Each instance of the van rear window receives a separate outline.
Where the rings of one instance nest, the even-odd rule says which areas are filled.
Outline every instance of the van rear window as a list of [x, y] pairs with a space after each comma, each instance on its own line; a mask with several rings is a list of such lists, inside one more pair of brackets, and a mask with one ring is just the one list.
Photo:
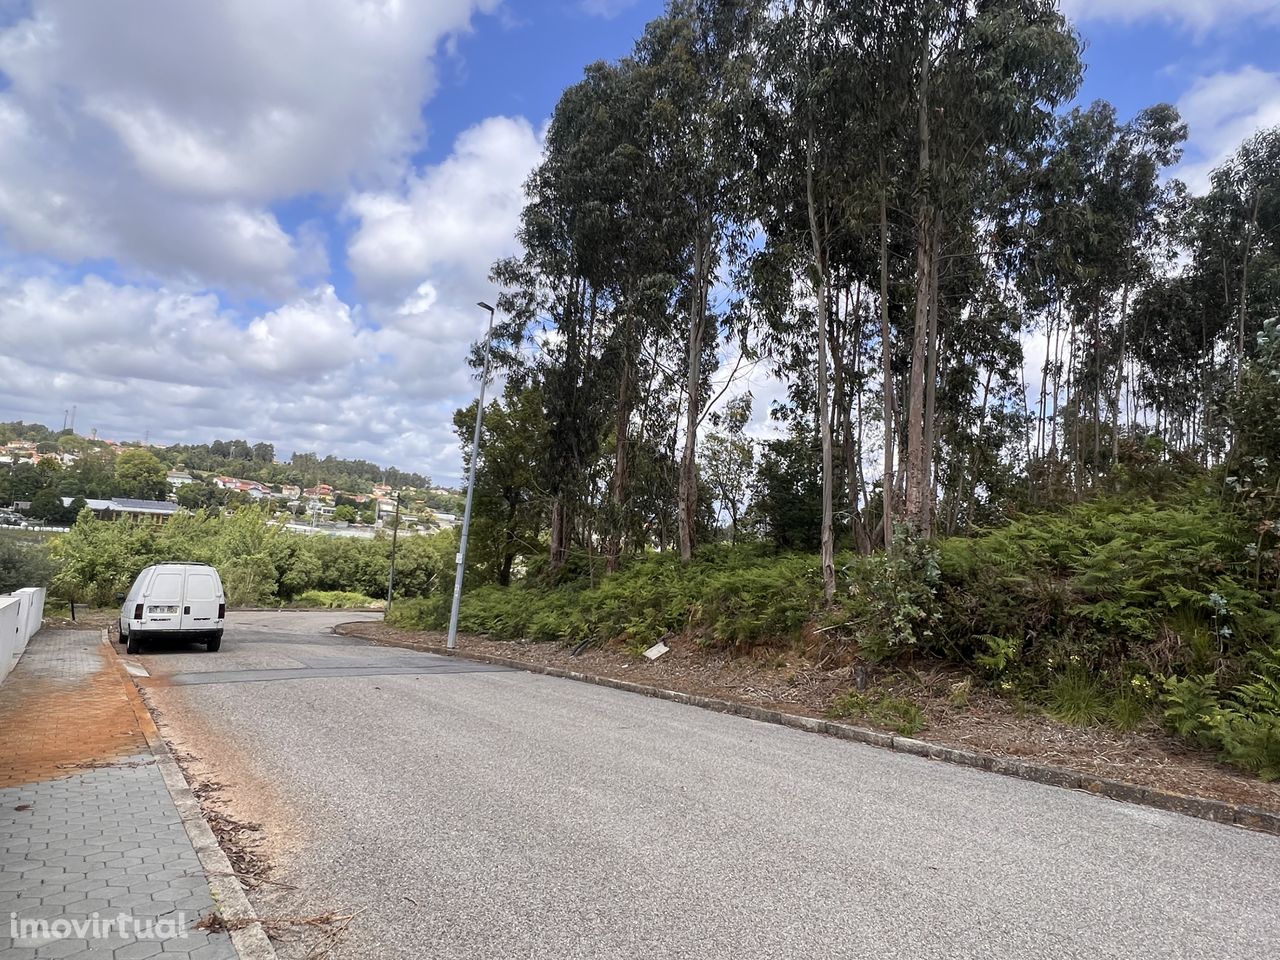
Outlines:
[[151, 599], [177, 600], [181, 598], [182, 583], [182, 575], [175, 573], [162, 573], [156, 575], [147, 596]]
[[187, 600], [192, 601], [206, 601], [215, 599], [213, 579], [209, 574], [198, 573], [200, 574], [189, 574], [187, 578]]

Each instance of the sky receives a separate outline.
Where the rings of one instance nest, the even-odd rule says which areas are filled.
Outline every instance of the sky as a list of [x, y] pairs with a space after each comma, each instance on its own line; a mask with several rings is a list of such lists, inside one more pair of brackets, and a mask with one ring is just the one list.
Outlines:
[[[461, 465], [452, 412], [472, 400], [477, 384], [464, 359], [487, 319], [475, 302], [496, 296], [486, 277], [493, 260], [514, 253], [523, 182], [538, 160], [543, 130], [561, 91], [592, 61], [624, 56], [662, 0], [115, 0], [109, 3], [0, 0], [0, 418], [60, 426], [73, 405], [78, 433], [168, 444], [236, 437], [274, 443], [281, 458], [297, 450], [368, 459], [457, 483]], [[1105, 97], [1126, 117], [1162, 100], [1178, 105], [1191, 131], [1179, 174], [1202, 190], [1209, 170], [1253, 130], [1280, 123], [1280, 0], [1065, 0], [1087, 44], [1081, 102]], [[757, 417], [765, 415], [774, 384], [760, 371], [742, 382], [757, 393]]]

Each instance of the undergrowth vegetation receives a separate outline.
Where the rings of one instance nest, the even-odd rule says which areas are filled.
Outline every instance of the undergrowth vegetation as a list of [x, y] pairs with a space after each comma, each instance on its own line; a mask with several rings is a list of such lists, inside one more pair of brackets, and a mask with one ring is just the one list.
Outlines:
[[386, 605], [384, 600], [376, 600], [362, 593], [336, 590], [307, 590], [297, 596], [293, 601], [294, 606], [308, 608], [343, 609], [360, 609], [379, 608]]
[[[641, 650], [672, 634], [694, 637], [710, 646], [737, 649], [794, 639], [815, 613], [821, 592], [817, 559], [806, 555], [776, 555], [759, 546], [706, 550], [687, 568], [673, 554], [654, 554], [632, 561], [620, 573], [593, 580], [585, 576], [551, 588], [535, 580], [507, 588], [488, 584], [465, 593], [458, 625], [463, 632], [484, 633], [496, 639], [571, 642], [617, 640]], [[425, 629], [443, 629], [448, 623], [450, 597], [401, 602], [394, 606], [388, 620], [399, 625]]]
[[[666, 636], [688, 637], [710, 648], [739, 652], [755, 646], [793, 644], [815, 628], [851, 656], [889, 665], [937, 659], [967, 668], [976, 682], [1067, 723], [1132, 729], [1154, 720], [1266, 778], [1280, 777], [1280, 616], [1274, 611], [1275, 586], [1259, 582], [1249, 527], [1238, 514], [1211, 497], [1186, 495], [1161, 502], [1129, 497], [1103, 498], [1050, 513], [1025, 516], [995, 530], [898, 547], [892, 554], [840, 555], [841, 584], [836, 604], [823, 606], [818, 558], [807, 554], [776, 554], [759, 545], [706, 549], [686, 568], [674, 554], [647, 554], [609, 575], [582, 569], [553, 583], [538, 575], [510, 587], [483, 585], [465, 593], [459, 628], [497, 639], [569, 643], [616, 641], [637, 653]], [[919, 732], [924, 717], [912, 703], [852, 692], [836, 701], [832, 715], [862, 719], [906, 733]], [[448, 624], [448, 596], [398, 602], [388, 619], [400, 626], [441, 630]]]

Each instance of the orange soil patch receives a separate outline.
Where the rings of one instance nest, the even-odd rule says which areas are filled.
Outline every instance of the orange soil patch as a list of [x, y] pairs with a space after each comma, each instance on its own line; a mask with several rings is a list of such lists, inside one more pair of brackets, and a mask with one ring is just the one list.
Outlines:
[[127, 756], [147, 752], [148, 747], [118, 673], [101, 644], [96, 644], [92, 655], [99, 661], [92, 671], [70, 675], [55, 661], [49, 664], [29, 664], [25, 659], [0, 689], [0, 788], [54, 779]]

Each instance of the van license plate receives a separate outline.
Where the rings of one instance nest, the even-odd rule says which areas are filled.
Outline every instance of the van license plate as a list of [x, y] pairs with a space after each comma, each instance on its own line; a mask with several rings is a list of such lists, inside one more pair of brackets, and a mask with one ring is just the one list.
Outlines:
[[175, 605], [155, 605], [146, 607], [149, 614], [176, 614], [179, 608]]

